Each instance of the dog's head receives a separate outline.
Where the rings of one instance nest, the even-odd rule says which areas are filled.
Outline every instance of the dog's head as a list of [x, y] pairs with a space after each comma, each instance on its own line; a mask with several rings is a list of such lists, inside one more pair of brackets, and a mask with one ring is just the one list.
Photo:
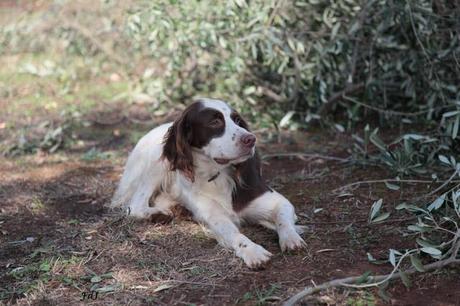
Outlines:
[[255, 152], [255, 147], [256, 137], [250, 132], [247, 124], [236, 111], [231, 108], [224, 102], [219, 100], [205, 99], [201, 99], [186, 108], [178, 119], [175, 121], [166, 134], [163, 152], [163, 158], [165, 158], [170, 162], [171, 170], [177, 170], [182, 171], [184, 175], [193, 181], [194, 177], [192, 152], [197, 152], [208, 157], [213, 164], [218, 168], [222, 168], [232, 164], [238, 164], [253, 156]]

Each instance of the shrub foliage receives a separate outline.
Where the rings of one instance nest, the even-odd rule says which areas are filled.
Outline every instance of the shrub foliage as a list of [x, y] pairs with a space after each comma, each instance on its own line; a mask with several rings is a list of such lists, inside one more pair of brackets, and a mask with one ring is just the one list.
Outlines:
[[274, 105], [268, 109], [277, 120], [289, 111], [295, 112], [294, 119], [310, 121], [319, 114], [323, 117], [341, 113], [351, 122], [361, 121], [366, 114], [375, 112], [384, 120], [391, 118], [404, 119], [407, 123], [420, 119], [437, 120], [444, 133], [456, 139], [460, 115], [457, 111], [459, 99], [460, 46], [459, 42], [460, 14], [456, 1], [364, 1], [360, 0], [298, 1], [253, 1], [235, 0], [217, 5], [212, 1], [189, 1], [180, 5], [173, 1], [158, 1], [135, 9], [126, 23], [129, 35], [137, 42], [136, 47], [143, 48], [162, 63], [160, 71], [146, 87], [154, 94], [164, 94], [165, 99], [180, 100], [197, 94], [226, 95], [237, 101], [264, 107]]

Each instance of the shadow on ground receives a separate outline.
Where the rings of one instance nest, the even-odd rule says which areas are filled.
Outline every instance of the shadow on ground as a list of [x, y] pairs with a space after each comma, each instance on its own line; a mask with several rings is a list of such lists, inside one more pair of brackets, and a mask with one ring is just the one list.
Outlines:
[[[263, 171], [268, 182], [293, 202], [300, 217], [299, 223], [309, 227], [304, 236], [308, 246], [306, 250], [291, 254], [281, 254], [275, 233], [259, 227], [244, 226], [242, 231], [275, 255], [265, 270], [251, 271], [230, 252], [223, 249], [185, 214], [181, 214], [168, 224], [156, 224], [148, 221], [133, 222], [106, 210], [103, 205], [109, 201], [119, 176], [124, 158], [96, 160], [85, 162], [70, 153], [65, 158], [55, 161], [37, 156], [20, 159], [4, 159], [0, 168], [0, 200], [2, 204], [0, 218], [0, 297], [3, 302], [24, 304], [42, 302], [59, 305], [79, 303], [84, 294], [96, 289], [99, 293], [97, 300], [87, 302], [97, 305], [118, 304], [180, 304], [189, 303], [213, 305], [222, 304], [278, 304], [304, 287], [335, 278], [361, 274], [365, 272], [388, 273], [391, 269], [389, 264], [373, 265], [367, 261], [367, 252], [380, 259], [388, 258], [388, 248], [403, 249], [412, 245], [412, 240], [401, 236], [404, 224], [396, 218], [379, 225], [368, 225], [367, 220], [370, 206], [377, 198], [384, 197], [389, 209], [402, 198], [417, 191], [418, 186], [409, 186], [403, 191], [391, 191], [381, 186], [364, 186], [345, 192], [336, 189], [352, 181], [383, 178], [386, 174], [377, 169], [362, 169], [318, 157], [301, 160], [294, 158], [274, 158], [265, 160]], [[415, 305], [428, 298], [432, 305], [454, 305], [460, 300], [458, 271], [448, 270], [414, 278], [412, 289], [406, 289], [398, 281], [389, 286], [390, 302], [400, 305]], [[346, 140], [329, 136], [328, 145], [322, 145], [326, 136], [300, 133], [286, 135], [282, 144], [260, 142], [261, 153], [329, 150], [329, 155], [345, 155]], [[329, 290], [308, 302], [314, 304], [383, 303], [376, 291]], [[128, 151], [132, 145], [120, 144]]]

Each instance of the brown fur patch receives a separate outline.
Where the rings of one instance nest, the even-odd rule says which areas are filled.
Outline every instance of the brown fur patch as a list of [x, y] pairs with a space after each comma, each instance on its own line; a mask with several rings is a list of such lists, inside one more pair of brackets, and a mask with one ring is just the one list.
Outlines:
[[[225, 122], [222, 113], [214, 109], [203, 107], [202, 103], [199, 101], [192, 104], [184, 110], [180, 117], [174, 121], [173, 125], [169, 129], [165, 137], [165, 144], [163, 150], [162, 158], [166, 158], [170, 163], [170, 171], [179, 170], [193, 182], [194, 180], [193, 156], [191, 147], [201, 148], [209, 143], [212, 138], [222, 135], [225, 130]], [[210, 124], [216, 120], [221, 120], [223, 124], [215, 126]]]

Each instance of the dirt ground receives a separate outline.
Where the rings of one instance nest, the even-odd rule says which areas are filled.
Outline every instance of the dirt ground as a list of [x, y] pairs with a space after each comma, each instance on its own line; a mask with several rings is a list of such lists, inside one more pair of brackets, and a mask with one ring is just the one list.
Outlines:
[[[260, 155], [294, 152], [318, 153], [316, 157], [299, 158], [274, 156], [264, 159], [263, 173], [270, 185], [288, 197], [296, 207], [300, 224], [308, 226], [304, 238], [308, 245], [307, 250], [285, 254], [280, 251], [275, 233], [260, 227], [244, 226], [241, 231], [274, 254], [270, 264], [262, 270], [252, 271], [229, 251], [222, 248], [195, 223], [186, 212], [180, 212], [170, 223], [134, 222], [104, 208], [111, 196], [123, 167], [123, 163], [133, 143], [128, 141], [130, 132], [127, 122], [118, 122], [116, 126], [101, 126], [95, 123], [79, 135], [94, 135], [88, 143], [102, 152], [118, 152], [82, 160], [82, 150], [68, 149], [51, 155], [39, 154], [0, 159], [0, 303], [30, 305], [238, 305], [277, 305], [305, 287], [346, 276], [358, 276], [367, 271], [378, 274], [391, 272], [390, 263], [378, 265], [368, 262], [367, 253], [378, 259], [387, 259], [389, 248], [401, 250], [414, 244], [413, 239], [402, 235], [406, 226], [405, 215], [395, 213], [382, 224], [367, 223], [370, 207], [375, 200], [383, 197], [386, 210], [395, 212], [394, 208], [402, 200], [431, 186], [407, 184], [397, 192], [387, 189], [384, 184], [362, 184], [347, 188], [341, 187], [354, 182], [392, 177], [379, 168], [363, 168], [335, 160], [329, 160], [326, 156], [348, 158], [351, 138], [343, 134], [332, 134], [320, 131], [310, 132], [284, 133], [275, 137], [268, 131], [258, 132]], [[384, 300], [376, 289], [367, 290], [331, 289], [302, 302], [302, 305], [460, 305], [460, 270], [450, 269], [412, 277], [412, 286], [408, 289], [399, 281], [391, 282], [386, 291], [388, 298]]]

